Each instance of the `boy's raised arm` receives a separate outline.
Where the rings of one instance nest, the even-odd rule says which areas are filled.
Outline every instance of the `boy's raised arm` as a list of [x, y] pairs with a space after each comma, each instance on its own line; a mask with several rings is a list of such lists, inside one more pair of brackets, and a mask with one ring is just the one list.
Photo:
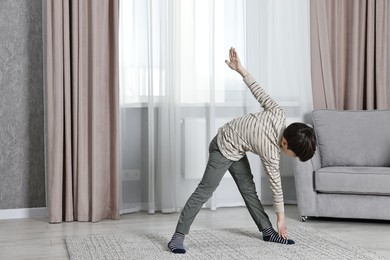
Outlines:
[[243, 77], [244, 81], [254, 96], [259, 102], [262, 107], [266, 110], [280, 107], [264, 90], [264, 89], [260, 87], [260, 86], [251, 75], [242, 65], [240, 61], [239, 57], [235, 49], [236, 48], [230, 48], [229, 53], [229, 60], [225, 60], [225, 62], [231, 69], [236, 71], [237, 72]]

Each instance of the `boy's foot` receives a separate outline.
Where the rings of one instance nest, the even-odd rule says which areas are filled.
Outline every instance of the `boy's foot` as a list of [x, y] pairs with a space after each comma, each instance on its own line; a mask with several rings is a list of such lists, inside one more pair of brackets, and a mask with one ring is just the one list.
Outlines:
[[185, 236], [184, 234], [177, 232], [175, 232], [171, 239], [172, 240], [168, 243], [168, 247], [173, 253], [182, 254], [186, 253], [186, 251], [183, 244]]
[[269, 242], [273, 242], [283, 244], [295, 244], [295, 242], [293, 240], [289, 239], [285, 239], [280, 236], [272, 227], [268, 227], [270, 228], [267, 228], [262, 231], [263, 235], [263, 240]]

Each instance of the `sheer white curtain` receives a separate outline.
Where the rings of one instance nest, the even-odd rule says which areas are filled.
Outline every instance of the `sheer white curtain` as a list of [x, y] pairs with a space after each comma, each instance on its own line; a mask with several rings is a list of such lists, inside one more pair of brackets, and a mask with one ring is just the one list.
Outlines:
[[306, 117], [313, 110], [311, 85], [310, 46], [310, 4], [309, 0], [295, 0], [291, 1], [277, 0], [260, 2], [259, 15], [261, 17], [260, 26], [261, 35], [260, 42], [260, 54], [261, 58], [260, 67], [260, 73], [261, 81], [270, 95], [282, 105], [288, 109], [286, 111], [289, 121], [311, 121]]
[[[247, 21], [248, 33], [247, 46], [248, 60], [248, 68], [263, 87], [285, 110], [287, 118], [287, 124], [298, 121], [311, 124], [311, 112], [313, 108], [311, 81], [310, 50], [310, 0], [294, 0], [290, 1], [280, 0], [268, 0], [264, 1], [247, 0]], [[286, 203], [296, 203], [295, 188], [291, 159], [282, 155], [280, 166], [284, 193], [284, 199]], [[270, 203], [272, 199], [267, 177], [262, 173], [261, 195], [263, 203]]]
[[[203, 173], [208, 158], [208, 144], [215, 135], [218, 127], [232, 118], [251, 112], [257, 112], [260, 108], [238, 75], [229, 69], [224, 62], [228, 55], [228, 49], [233, 46], [238, 50], [242, 61], [269, 93], [285, 107], [289, 120], [301, 120], [310, 109], [311, 104], [310, 67], [308, 33], [308, 0], [280, 1], [234, 0], [122, 0], [120, 8], [120, 56], [122, 175], [122, 213], [144, 210], [153, 213], [157, 210], [164, 212], [179, 211], [196, 187]], [[205, 206], [214, 209], [223, 206], [236, 206], [244, 204], [232, 178], [227, 173], [217, 190]], [[250, 154], [249, 158], [256, 185], [265, 202], [269, 203], [270, 191], [262, 192], [268, 189], [268, 179], [261, 183], [261, 166], [258, 157]], [[290, 195], [295, 199], [295, 193]]]
[[[217, 128], [224, 122], [244, 113], [245, 95], [245, 87], [240, 77], [228, 69], [224, 61], [228, 55], [228, 50], [232, 45], [239, 49], [245, 63], [245, 0], [125, 0], [121, 2], [120, 35], [121, 78], [122, 166], [122, 213], [143, 210], [153, 213], [158, 210], [169, 212], [180, 210], [200, 180], [207, 162], [209, 141], [215, 136]], [[205, 206], [213, 208], [229, 205], [244, 205], [238, 192], [229, 192], [234, 184], [232, 179], [227, 176], [220, 185], [220, 189]]]

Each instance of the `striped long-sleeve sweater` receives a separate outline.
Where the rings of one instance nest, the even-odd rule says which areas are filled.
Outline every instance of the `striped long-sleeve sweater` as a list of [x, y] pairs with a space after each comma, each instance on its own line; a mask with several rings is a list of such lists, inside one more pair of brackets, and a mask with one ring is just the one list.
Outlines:
[[263, 90], [250, 74], [243, 79], [264, 110], [258, 113], [253, 113], [234, 119], [227, 123], [218, 130], [218, 145], [221, 152], [226, 158], [235, 161], [239, 160], [249, 151], [259, 155], [266, 173], [268, 175], [272, 192], [273, 202], [275, 212], [284, 212], [284, 207], [283, 194], [279, 169], [280, 153], [280, 143], [286, 123], [285, 114], [281, 107]]

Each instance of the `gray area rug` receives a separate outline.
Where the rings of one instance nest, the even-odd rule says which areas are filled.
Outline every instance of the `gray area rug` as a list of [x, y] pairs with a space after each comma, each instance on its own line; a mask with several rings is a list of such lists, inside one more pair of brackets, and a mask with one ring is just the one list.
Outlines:
[[72, 236], [66, 237], [66, 243], [69, 254], [71, 260], [92, 259], [156, 259], [160, 260], [171, 259], [195, 259], [199, 260], [208, 259], [289, 259], [325, 260], [340, 259], [346, 260], [373, 259], [385, 259], [373, 252], [358, 248], [338, 239], [308, 227], [289, 227], [289, 237], [295, 240], [296, 244], [287, 246], [262, 241], [259, 231], [255, 228], [248, 228], [192, 231], [186, 236], [185, 243], [187, 251], [186, 255], [176, 255], [168, 252], [167, 245], [172, 234], [164, 233], [154, 233], [133, 235], [129, 234]]

